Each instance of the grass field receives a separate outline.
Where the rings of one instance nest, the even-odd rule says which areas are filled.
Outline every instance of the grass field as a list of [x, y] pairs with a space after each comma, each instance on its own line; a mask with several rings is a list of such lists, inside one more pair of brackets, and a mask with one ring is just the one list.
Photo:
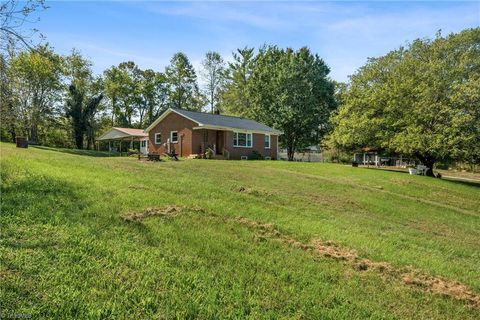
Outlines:
[[335, 165], [270, 161], [236, 161], [190, 160], [175, 162], [147, 163], [131, 158], [96, 156], [91, 153], [37, 148], [19, 149], [4, 142], [1, 146], [1, 177], [0, 300], [2, 316], [28, 315], [34, 318], [78, 319], [82, 318], [149, 319], [193, 318], [214, 319], [238, 318], [267, 319], [399, 319], [478, 319], [480, 314], [480, 187], [470, 184], [391, 172]]

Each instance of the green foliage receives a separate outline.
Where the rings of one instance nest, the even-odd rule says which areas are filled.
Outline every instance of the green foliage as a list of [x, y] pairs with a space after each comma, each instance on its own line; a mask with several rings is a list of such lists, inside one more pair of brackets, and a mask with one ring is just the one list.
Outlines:
[[337, 163], [347, 164], [352, 163], [352, 154], [336, 148], [331, 148], [322, 151], [323, 160], [324, 162]]
[[77, 149], [83, 149], [85, 134], [87, 138], [87, 148], [93, 150], [96, 125], [95, 115], [101, 108], [100, 104], [103, 98], [103, 81], [99, 78], [94, 78], [91, 68], [92, 62], [82, 57], [79, 51], [73, 49], [71, 54], [64, 58], [64, 71], [67, 79], [70, 83], [66, 96], [65, 103], [65, 114], [71, 121], [73, 139]]
[[205, 58], [202, 63], [204, 69], [202, 75], [206, 82], [205, 89], [205, 94], [207, 101], [210, 105], [211, 112], [214, 113], [216, 109], [219, 110], [219, 103], [221, 91], [225, 83], [226, 70], [225, 69], [225, 63], [219, 53], [210, 51], [206, 53]]
[[279, 141], [286, 147], [289, 160], [293, 160], [294, 151], [312, 144], [318, 144], [326, 130], [331, 111], [335, 108], [334, 91], [334, 86], [327, 76], [330, 70], [319, 56], [311, 53], [309, 49], [305, 47], [295, 51], [291, 49], [283, 49], [274, 46], [263, 48], [256, 57], [255, 67], [248, 81], [247, 88], [251, 106], [247, 113], [256, 120], [283, 131]]
[[212, 159], [214, 155], [214, 153], [212, 149], [211, 148], [207, 148], [206, 152], [204, 154], [204, 158], [207, 159]]
[[169, 66], [166, 67], [165, 74], [169, 88], [169, 102], [172, 107], [177, 108], [195, 111], [200, 111], [204, 103], [204, 98], [201, 94], [198, 87], [196, 73], [187, 56], [181, 52], [177, 52], [172, 58]]
[[247, 92], [247, 84], [254, 67], [254, 49], [246, 47], [242, 49], [237, 49], [237, 51], [233, 53], [233, 62], [229, 63], [226, 71], [227, 77], [226, 83], [221, 94], [221, 109], [229, 114], [245, 117], [248, 115], [248, 110], [250, 109], [251, 105]]
[[2, 67], [8, 80], [7, 89], [7, 94], [2, 94], [2, 102], [6, 100], [6, 106], [8, 114], [4, 119], [8, 122], [2, 122], [2, 126], [8, 127], [18, 135], [26, 136], [32, 141], [40, 143], [44, 137], [40, 137], [39, 134], [43, 127], [48, 127], [54, 123], [55, 111], [55, 107], [61, 98], [63, 68], [62, 59], [59, 55], [55, 54], [51, 48], [47, 46], [42, 46], [33, 51], [24, 51], [12, 57], [7, 64]]
[[[76, 86], [72, 84], [69, 88], [69, 99], [67, 100], [66, 107], [67, 116], [72, 119], [73, 131], [76, 149], [83, 149], [84, 135], [93, 129], [94, 115], [104, 95], [100, 94], [99, 96], [90, 98], [88, 102], [84, 103], [85, 94], [76, 88]], [[93, 140], [88, 139], [89, 143], [89, 149], [93, 148]], [[93, 137], [93, 134], [88, 136]]]
[[[147, 111], [146, 112], [145, 126], [149, 125], [162, 113], [167, 109], [168, 105], [168, 85], [166, 77], [164, 73], [156, 72], [150, 69], [146, 69], [142, 74], [143, 79], [142, 80], [140, 92], [142, 96]], [[139, 127], [142, 127], [143, 122], [142, 120]]]
[[[439, 277], [467, 284], [476, 295], [480, 292], [478, 247], [480, 238], [478, 186], [399, 173], [327, 164], [295, 163], [280, 161], [208, 161], [196, 160], [153, 164], [126, 157], [107, 158], [108, 154], [82, 150], [37, 148], [17, 149], [11, 144], [0, 144], [2, 211], [0, 222], [2, 229], [0, 275], [0, 305], [3, 314], [28, 314], [31, 318], [66, 319], [110, 318], [123, 319], [195, 318], [200, 319], [280, 319], [284, 318], [327, 319], [478, 319], [479, 311], [461, 301], [424, 291], [421, 287], [406, 285], [374, 270], [358, 271], [345, 262], [313, 253], [268, 237], [264, 230], [237, 223], [235, 217], [242, 217], [266, 226], [270, 224], [283, 235], [307, 244], [317, 239], [333, 243], [332, 248], [348, 248], [356, 251], [360, 257], [377, 262], [384, 261], [398, 268], [414, 268]], [[174, 217], [152, 217], [135, 222], [126, 222], [121, 217], [150, 208], [161, 208], [166, 205], [200, 208], [204, 211], [182, 211]]]
[[335, 126], [331, 139], [333, 144], [351, 150], [365, 147], [388, 150], [416, 157], [432, 169], [434, 162], [469, 158], [478, 159], [480, 144], [480, 93], [480, 28], [467, 30], [444, 37], [438, 35], [434, 40], [418, 39], [406, 47], [393, 51], [382, 57], [372, 59], [352, 77], [346, 94], [344, 103], [332, 120]]

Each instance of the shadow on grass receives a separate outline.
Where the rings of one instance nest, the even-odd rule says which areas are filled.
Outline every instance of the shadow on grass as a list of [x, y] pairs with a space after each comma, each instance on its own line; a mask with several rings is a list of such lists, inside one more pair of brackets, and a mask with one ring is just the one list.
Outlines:
[[2, 173], [1, 193], [2, 195], [2, 217], [7, 219], [7, 221], [15, 221], [32, 225], [39, 224], [47, 224], [56, 225], [81, 219], [81, 211], [90, 205], [83, 195], [79, 187], [69, 182], [42, 175], [33, 175], [19, 176], [11, 175], [12, 170], [7, 167]]
[[453, 183], [465, 185], [475, 187], [480, 188], [480, 181], [464, 180], [460, 178], [456, 178], [444, 177], [441, 179], [452, 183]]
[[53, 151], [70, 154], [77, 155], [96, 157], [119, 157], [120, 153], [116, 152], [100, 151], [90, 150], [72, 149], [60, 148], [56, 148], [41, 146], [33, 146], [33, 145], [29, 147], [31, 147], [44, 150]]
[[[480, 180], [476, 181], [471, 179], [465, 179], [461, 177], [449, 177], [444, 176], [441, 178], [443, 181], [447, 181], [453, 183], [465, 185], [480, 188]], [[369, 167], [361, 167], [363, 168], [373, 170], [378, 170], [392, 172], [398, 173], [409, 174], [409, 172], [405, 170], [401, 169], [394, 169], [379, 167], [381, 168]], [[436, 179], [437, 178], [431, 177], [432, 179]]]

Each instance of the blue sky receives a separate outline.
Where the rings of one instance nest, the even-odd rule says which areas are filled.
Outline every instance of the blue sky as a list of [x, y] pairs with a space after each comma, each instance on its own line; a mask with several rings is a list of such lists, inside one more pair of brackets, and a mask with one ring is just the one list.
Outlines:
[[127, 60], [134, 60], [140, 67], [163, 71], [174, 52], [183, 51], [188, 55], [195, 67], [199, 68], [204, 54], [211, 49], [220, 52], [226, 60], [231, 60], [231, 53], [237, 48], [252, 46], [257, 48], [263, 44], [274, 44], [284, 47], [289, 46], [295, 48], [307, 46], [320, 55], [331, 68], [331, 78], [344, 82], [359, 67], [365, 63], [367, 57], [382, 55], [418, 37], [433, 37], [439, 28], [445, 34], [480, 25], [480, 1], [470, 2], [157, 2], [47, 2], [50, 8], [41, 14], [41, 21], [35, 26], [46, 36], [47, 40], [59, 53], [67, 54], [74, 46], [94, 62], [94, 71], [98, 73], [111, 66]]

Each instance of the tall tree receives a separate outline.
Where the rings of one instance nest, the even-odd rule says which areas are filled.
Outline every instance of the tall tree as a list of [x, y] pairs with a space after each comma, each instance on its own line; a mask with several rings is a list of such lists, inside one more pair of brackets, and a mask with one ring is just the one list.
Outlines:
[[135, 109], [132, 104], [132, 92], [133, 82], [127, 70], [113, 65], [112, 67], [104, 71], [104, 76], [105, 94], [109, 101], [111, 113], [111, 120], [112, 126], [131, 126], [131, 123]]
[[86, 134], [87, 140], [87, 149], [93, 149], [95, 132], [95, 115], [98, 111], [100, 102], [103, 96], [100, 79], [95, 79], [91, 69], [92, 63], [81, 55], [79, 51], [74, 49], [69, 56], [65, 57], [65, 73], [67, 81], [70, 82], [65, 105], [65, 113], [71, 121], [72, 133], [76, 147], [82, 149]]
[[289, 160], [293, 160], [294, 152], [311, 144], [318, 144], [324, 133], [331, 111], [335, 108], [334, 91], [333, 83], [328, 78], [329, 69], [319, 56], [311, 53], [309, 49], [305, 47], [295, 51], [289, 48], [281, 49], [275, 46], [269, 46], [261, 49], [256, 59], [255, 67], [247, 83], [247, 94], [250, 98], [251, 107], [250, 116], [284, 132], [280, 137], [280, 142], [286, 147]]
[[39, 142], [38, 136], [39, 130], [39, 126], [44, 125], [46, 126], [48, 121], [51, 121], [57, 105], [61, 98], [62, 81], [63, 70], [61, 57], [53, 52], [48, 46], [42, 46], [33, 51], [25, 51], [11, 58], [9, 63], [8, 74], [14, 108], [13, 112], [19, 128], [19, 133], [26, 136], [33, 142]]
[[237, 51], [233, 53], [233, 57], [234, 61], [229, 64], [226, 71], [227, 79], [225, 86], [221, 94], [221, 99], [222, 109], [226, 111], [227, 113], [240, 116], [248, 116], [251, 105], [247, 90], [247, 83], [255, 64], [254, 49], [246, 47], [242, 49], [237, 49]]
[[221, 89], [222, 89], [225, 82], [225, 63], [221, 56], [218, 52], [213, 52], [211, 51], [206, 53], [205, 59], [202, 61], [203, 69], [202, 75], [206, 83], [205, 88], [205, 94], [210, 105], [210, 109], [213, 114], [215, 111], [219, 111], [219, 102]]
[[[102, 93], [98, 96], [90, 98], [88, 102], [84, 104], [85, 93], [77, 89], [75, 85], [71, 84], [69, 88], [69, 94], [70, 96], [66, 103], [67, 116], [71, 118], [73, 124], [75, 144], [77, 149], [83, 149], [85, 135], [87, 132], [92, 130], [93, 124], [93, 118], [96, 110], [103, 96]], [[90, 137], [88, 140], [88, 147], [89, 149], [93, 147], [93, 141]], [[93, 137], [93, 135], [89, 136]]]
[[352, 149], [368, 146], [377, 149], [382, 149], [416, 157], [431, 170], [427, 172], [432, 175], [435, 162], [475, 157], [466, 150], [479, 150], [480, 137], [478, 128], [480, 127], [478, 106], [480, 105], [479, 85], [480, 63], [480, 28], [466, 30], [443, 38], [439, 33], [435, 39], [418, 39], [407, 46], [391, 52], [382, 57], [372, 59], [352, 77], [344, 104], [333, 118], [336, 127], [331, 137], [332, 142], [342, 147]]
[[119, 64], [119, 69], [123, 71], [124, 75], [121, 79], [123, 80], [121, 84], [122, 91], [121, 100], [123, 108], [123, 113], [128, 122], [128, 126], [131, 127], [134, 116], [139, 115], [141, 124], [143, 121], [143, 117], [146, 111], [146, 106], [142, 98], [141, 91], [141, 85], [143, 73], [137, 65], [132, 60], [127, 62], [123, 62]]
[[65, 57], [64, 62], [64, 72], [66, 76], [66, 80], [71, 84], [69, 85], [74, 85], [79, 91], [87, 92], [89, 89], [93, 80], [92, 63], [90, 60], [84, 58], [81, 54], [77, 49], [73, 49], [69, 55]]
[[15, 142], [16, 135], [18, 123], [17, 120], [17, 115], [15, 112], [15, 107], [10, 80], [8, 73], [9, 66], [7, 58], [4, 54], [0, 53], [0, 130], [1, 128], [0, 136], [2, 139], [9, 140]]
[[169, 100], [172, 107], [189, 110], [200, 111], [203, 105], [203, 98], [199, 90], [196, 73], [188, 58], [184, 53], [178, 52], [172, 58], [169, 66], [166, 67], [165, 73], [169, 87]]
[[148, 69], [143, 72], [143, 77], [141, 91], [147, 110], [146, 113], [147, 120], [146, 118], [147, 125], [151, 124], [163, 111], [167, 109], [168, 103], [168, 90], [166, 76], [162, 73], [155, 72], [150, 69]]

